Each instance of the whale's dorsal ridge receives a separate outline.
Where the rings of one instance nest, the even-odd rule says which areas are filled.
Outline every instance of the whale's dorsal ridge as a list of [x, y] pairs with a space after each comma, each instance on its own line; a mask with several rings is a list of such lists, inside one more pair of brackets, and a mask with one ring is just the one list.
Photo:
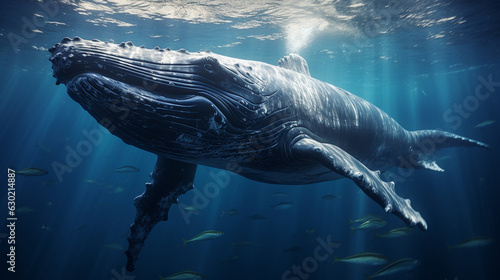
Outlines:
[[297, 54], [292, 53], [282, 58], [278, 61], [278, 65], [283, 68], [298, 72], [307, 76], [310, 76], [309, 68], [307, 63], [305, 59], [299, 55]]

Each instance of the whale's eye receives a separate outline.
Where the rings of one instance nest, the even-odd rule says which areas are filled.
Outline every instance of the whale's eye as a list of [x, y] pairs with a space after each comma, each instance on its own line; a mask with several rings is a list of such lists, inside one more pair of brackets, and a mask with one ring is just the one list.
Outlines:
[[204, 57], [201, 63], [202, 63], [204, 70], [213, 75], [219, 70], [220, 66], [219, 61], [215, 58], [211, 56], [206, 56], [208, 57]]
[[205, 64], [204, 66], [205, 70], [207, 70], [209, 72], [213, 72], [214, 69], [213, 68], [212, 64]]

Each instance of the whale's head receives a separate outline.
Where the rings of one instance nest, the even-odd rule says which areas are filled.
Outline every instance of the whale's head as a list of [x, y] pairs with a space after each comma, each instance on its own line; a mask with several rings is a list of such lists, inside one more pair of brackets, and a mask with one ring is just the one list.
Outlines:
[[207, 143], [217, 138], [220, 143], [235, 143], [234, 138], [249, 131], [252, 127], [256, 129], [266, 125], [262, 120], [269, 119], [272, 113], [266, 105], [266, 101], [276, 92], [275, 87], [264, 81], [267, 64], [230, 58], [209, 52], [190, 53], [182, 49], [177, 51], [157, 48], [151, 49], [135, 46], [130, 42], [117, 44], [95, 40], [84, 40], [77, 37], [73, 39], [66, 38], [50, 49], [53, 72], [58, 84], [65, 84], [72, 99], [76, 101], [106, 128], [129, 144], [160, 154], [166, 150], [184, 152], [190, 148], [198, 148], [203, 141]]

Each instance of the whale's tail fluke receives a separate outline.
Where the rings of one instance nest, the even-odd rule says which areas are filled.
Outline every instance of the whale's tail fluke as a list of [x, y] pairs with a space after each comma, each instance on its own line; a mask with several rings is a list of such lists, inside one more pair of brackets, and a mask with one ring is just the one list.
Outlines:
[[438, 150], [445, 148], [454, 147], [479, 147], [489, 149], [491, 149], [491, 147], [484, 143], [468, 138], [464, 137], [451, 133], [443, 131], [437, 130], [421, 130], [417, 131], [414, 131], [413, 134], [416, 140], [416, 146], [428, 145], [432, 142], [435, 146], [435, 149]]
[[437, 130], [420, 130], [411, 132], [413, 139], [410, 154], [402, 160], [400, 167], [416, 169], [427, 169], [437, 171], [445, 171], [439, 167], [434, 160], [437, 154], [436, 152], [445, 148], [456, 147], [478, 147], [487, 149], [491, 149], [491, 147], [484, 143], [448, 132]]

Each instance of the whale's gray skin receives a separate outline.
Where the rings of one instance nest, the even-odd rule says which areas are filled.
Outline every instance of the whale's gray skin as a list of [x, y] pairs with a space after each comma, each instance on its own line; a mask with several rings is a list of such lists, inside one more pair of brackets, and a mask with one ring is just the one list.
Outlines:
[[184, 50], [174, 51], [168, 49], [136, 47], [131, 43], [114, 44], [95, 40], [89, 41], [78, 38], [66, 38], [50, 49], [52, 66], [57, 82], [67, 85], [68, 94], [113, 134], [119, 137], [126, 143], [159, 155], [150, 183], [146, 183], [146, 191], [135, 199], [137, 213], [129, 238], [127, 269], [132, 270], [143, 243], [156, 223], [168, 219], [168, 211], [179, 195], [191, 189], [197, 164], [233, 171], [256, 181], [279, 184], [306, 184], [345, 178], [351, 179], [370, 197], [388, 212], [396, 215], [412, 227], [416, 225], [424, 230], [428, 228], [422, 216], [410, 206], [410, 201], [399, 197], [394, 190], [394, 183], [381, 180], [379, 174], [391, 167], [403, 164], [407, 168], [421, 168], [442, 171], [431, 158], [433, 152], [442, 148], [458, 146], [474, 146], [488, 148], [485, 144], [446, 132], [429, 130], [411, 132], [404, 129], [384, 112], [368, 102], [342, 89], [312, 78], [309, 74], [307, 63], [299, 55], [289, 55], [279, 61], [279, 66], [227, 57], [209, 52], [190, 53]]

